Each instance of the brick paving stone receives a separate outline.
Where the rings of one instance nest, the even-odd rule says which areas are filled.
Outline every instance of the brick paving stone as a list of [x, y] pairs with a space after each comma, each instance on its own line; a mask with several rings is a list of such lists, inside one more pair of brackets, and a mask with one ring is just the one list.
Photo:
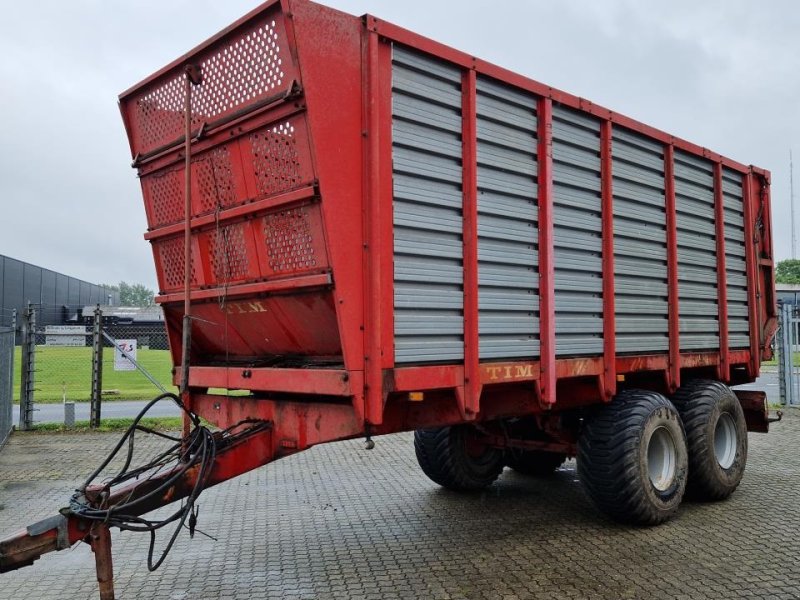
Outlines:
[[[359, 440], [330, 444], [273, 463], [202, 494], [199, 528], [219, 539], [182, 535], [162, 568], [151, 574], [146, 569], [147, 535], [113, 532], [116, 585], [119, 599], [214, 600], [279, 600], [423, 598], [464, 600], [735, 598], [800, 598], [800, 513], [795, 506], [800, 495], [800, 412], [791, 412], [769, 435], [751, 434], [747, 473], [733, 498], [723, 503], [685, 503], [676, 519], [658, 528], [630, 528], [607, 521], [588, 501], [577, 480], [574, 461], [570, 461], [550, 480], [535, 480], [507, 471], [496, 484], [478, 494], [458, 495], [439, 488], [422, 474], [415, 461], [410, 433], [377, 438], [376, 449], [367, 453]], [[0, 454], [0, 536], [53, 514], [118, 439], [118, 434], [16, 434]], [[47, 555], [28, 568], [0, 576], [0, 600], [96, 599], [93, 556], [85, 544], [71, 550]], [[158, 443], [141, 438], [141, 451], [155, 451]]]

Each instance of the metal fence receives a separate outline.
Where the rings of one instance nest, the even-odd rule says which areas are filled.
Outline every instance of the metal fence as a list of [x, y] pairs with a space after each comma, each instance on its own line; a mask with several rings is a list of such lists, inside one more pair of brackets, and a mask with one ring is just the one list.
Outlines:
[[15, 340], [16, 328], [13, 323], [9, 327], [0, 326], [0, 449], [4, 445], [13, 427], [13, 393]]
[[16, 362], [21, 375], [13, 384], [13, 398], [20, 402], [20, 429], [29, 429], [35, 424], [35, 403], [91, 403], [91, 420], [98, 423], [101, 402], [116, 400], [149, 400], [165, 389], [172, 389], [172, 365], [164, 322], [139, 322], [104, 313], [100, 308], [77, 315], [68, 323], [57, 325], [38, 325], [50, 322], [51, 312], [59, 311], [60, 307], [30, 305], [20, 319], [20, 345], [16, 351]]
[[779, 381], [780, 396], [782, 404], [800, 406], [800, 308], [792, 304], [779, 303], [779, 328], [775, 342], [777, 354]]

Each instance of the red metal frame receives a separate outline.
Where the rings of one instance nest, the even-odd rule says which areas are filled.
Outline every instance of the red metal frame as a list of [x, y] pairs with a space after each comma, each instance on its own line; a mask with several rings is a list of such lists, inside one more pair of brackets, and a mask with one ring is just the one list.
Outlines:
[[750, 358], [748, 364], [748, 372], [751, 377], [756, 377], [760, 369], [760, 354], [759, 350], [760, 338], [760, 327], [758, 319], [757, 260], [757, 242], [753, 225], [753, 212], [754, 196], [757, 192], [757, 182], [755, 174], [750, 170], [745, 178], [744, 201], [744, 207], [745, 223], [744, 232], [746, 252], [746, 265], [748, 285], [748, 298], [750, 333]]
[[380, 133], [380, 115], [377, 97], [380, 83], [379, 68], [379, 42], [377, 33], [370, 31], [365, 36], [364, 84], [365, 152], [366, 157], [364, 206], [365, 256], [365, 285], [366, 295], [364, 324], [365, 332], [366, 412], [368, 423], [378, 425], [382, 422], [384, 401], [382, 373], [381, 304], [382, 287], [381, 274], [381, 252], [386, 250], [381, 245], [381, 222], [382, 216], [380, 174], [381, 138]]
[[479, 332], [478, 277], [478, 224], [477, 143], [477, 81], [475, 71], [471, 69], [464, 72], [462, 78], [463, 212], [463, 224], [464, 316], [464, 402], [463, 411], [465, 419], [473, 420], [479, 411], [482, 384], [479, 374]]
[[539, 269], [540, 313], [540, 354], [542, 379], [540, 382], [541, 400], [544, 406], [555, 404], [556, 399], [556, 381], [555, 362], [556, 352], [555, 329], [555, 276], [553, 250], [554, 227], [553, 222], [553, 161], [552, 102], [550, 98], [543, 97], [539, 100], [538, 111], [538, 163], [539, 167], [538, 178]]
[[679, 287], [678, 274], [676, 211], [674, 167], [674, 146], [671, 144], [665, 147], [664, 163], [665, 179], [665, 202], [667, 237], [668, 312], [669, 330], [669, 359], [668, 386], [670, 390], [676, 390], [680, 385], [680, 370], [681, 366], [680, 351]]
[[720, 351], [718, 376], [722, 380], [726, 381], [730, 379], [730, 373], [728, 311], [726, 266], [725, 247], [724, 201], [722, 172], [723, 168], [720, 162], [714, 165], [714, 189], [716, 232], [717, 276], [719, 327]]
[[601, 126], [601, 165], [602, 229], [603, 307], [603, 329], [604, 333], [603, 344], [603, 351], [605, 399], [610, 399], [616, 393], [617, 385], [616, 360], [615, 280], [614, 253], [613, 183], [612, 157], [613, 147], [612, 137], [613, 129], [611, 121], [604, 121]]

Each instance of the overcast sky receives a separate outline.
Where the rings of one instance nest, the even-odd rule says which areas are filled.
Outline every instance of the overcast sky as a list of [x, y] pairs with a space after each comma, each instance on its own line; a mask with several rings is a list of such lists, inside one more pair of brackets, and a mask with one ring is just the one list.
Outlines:
[[[747, 164], [771, 169], [777, 258], [791, 256], [788, 153], [793, 143], [800, 166], [800, 5], [796, 0], [774, 0], [756, 3], [739, 0], [561, 0], [433, 2], [429, 0], [327, 0], [329, 5], [354, 14], [370, 13], [645, 122]], [[138, 183], [131, 168], [129, 150], [116, 103], [116, 95], [257, 6], [257, 2], [242, 0], [37, 1], [4, 3], [0, 31], [0, 253], [95, 282], [137, 281], [156, 288], [150, 245], [141, 239], [146, 226]], [[800, 202], [800, 179], [796, 188]]]

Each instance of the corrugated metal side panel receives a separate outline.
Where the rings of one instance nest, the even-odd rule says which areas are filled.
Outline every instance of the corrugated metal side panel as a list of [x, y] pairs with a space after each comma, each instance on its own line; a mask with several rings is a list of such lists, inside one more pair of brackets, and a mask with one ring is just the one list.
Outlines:
[[743, 180], [742, 173], [723, 167], [723, 181], [726, 269], [729, 335], [729, 347], [737, 349], [749, 348], [749, 333], [750, 329], [748, 307], [746, 261], [745, 254]]
[[556, 356], [597, 355], [602, 353], [603, 342], [601, 178], [600, 153], [600, 121], [577, 111], [554, 105], [553, 112], [553, 207], [555, 286]]
[[393, 118], [394, 252], [395, 360], [399, 364], [462, 360], [464, 355], [463, 323], [462, 162], [461, 74], [458, 69], [422, 54], [395, 45], [393, 52], [392, 114]]
[[526, 357], [531, 358], [539, 355], [539, 341], [537, 137], [536, 97], [480, 76], [477, 81], [478, 239], [479, 305], [479, 351], [481, 359]]
[[647, 353], [667, 351], [669, 347], [668, 326], [668, 298], [664, 160], [664, 150], [662, 145], [626, 129], [613, 127], [613, 202], [614, 224], [616, 346], [618, 353]]
[[719, 348], [719, 316], [717, 282], [717, 264], [713, 164], [705, 159], [676, 149], [674, 159], [677, 240], [680, 335], [680, 347], [682, 351], [715, 350]]

